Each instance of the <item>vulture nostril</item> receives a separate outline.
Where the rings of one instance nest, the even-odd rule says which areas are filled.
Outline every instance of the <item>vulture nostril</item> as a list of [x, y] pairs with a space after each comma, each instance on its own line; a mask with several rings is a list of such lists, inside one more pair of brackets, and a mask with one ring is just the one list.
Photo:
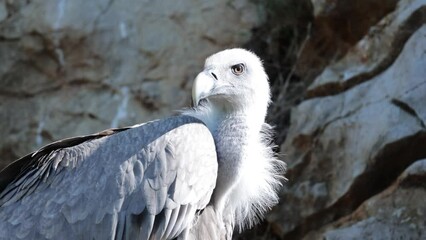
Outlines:
[[211, 75], [217, 80], [218, 80], [217, 76], [212, 72], [211, 71]]

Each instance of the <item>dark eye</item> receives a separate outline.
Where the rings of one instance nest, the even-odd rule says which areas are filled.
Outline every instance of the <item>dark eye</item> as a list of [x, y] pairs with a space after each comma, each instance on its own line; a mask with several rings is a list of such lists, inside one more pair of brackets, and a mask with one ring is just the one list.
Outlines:
[[231, 70], [233, 74], [237, 75], [241, 75], [244, 71], [245, 69], [245, 65], [241, 63], [239, 64], [238, 64], [231, 66]]

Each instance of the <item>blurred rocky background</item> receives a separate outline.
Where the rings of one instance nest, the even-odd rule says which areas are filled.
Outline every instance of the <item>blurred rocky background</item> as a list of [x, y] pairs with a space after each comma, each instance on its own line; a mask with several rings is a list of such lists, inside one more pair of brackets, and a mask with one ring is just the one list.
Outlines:
[[263, 58], [273, 89], [273, 103], [267, 120], [276, 126], [278, 150], [288, 165], [287, 181], [281, 195], [281, 201], [261, 225], [236, 237], [240, 239], [426, 239], [426, 0], [268, 0], [179, 0], [175, 1], [107, 0], [0, 0], [0, 168], [21, 156], [48, 143], [62, 138], [91, 133], [112, 127], [126, 126], [170, 115], [176, 110], [189, 105], [192, 80], [201, 69], [206, 56], [228, 47], [247, 47]]

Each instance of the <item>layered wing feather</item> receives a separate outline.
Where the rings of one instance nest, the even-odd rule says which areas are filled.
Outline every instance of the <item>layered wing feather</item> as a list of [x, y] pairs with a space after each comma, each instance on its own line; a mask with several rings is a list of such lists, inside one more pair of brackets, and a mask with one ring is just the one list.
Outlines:
[[8, 183], [0, 194], [0, 238], [11, 239], [171, 239], [177, 237], [191, 225], [197, 210], [204, 208], [209, 201], [216, 182], [217, 170], [217, 160], [214, 142], [209, 130], [195, 118], [187, 116], [179, 116], [152, 122], [132, 128], [99, 137], [93, 137], [78, 141], [68, 145], [63, 144], [59, 147], [51, 146], [28, 157], [24, 163], [16, 164], [21, 170], [7, 170], [9, 176], [11, 172], [19, 172], [18, 177], [9, 182], [3, 181], [2, 184]]

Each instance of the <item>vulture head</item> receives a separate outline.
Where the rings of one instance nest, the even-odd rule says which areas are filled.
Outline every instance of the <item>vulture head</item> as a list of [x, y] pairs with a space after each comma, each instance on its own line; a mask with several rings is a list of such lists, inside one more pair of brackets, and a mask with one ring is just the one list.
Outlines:
[[205, 104], [209, 104], [215, 111], [225, 115], [244, 115], [259, 119], [262, 123], [266, 115], [267, 108], [270, 100], [270, 92], [267, 74], [265, 72], [261, 61], [256, 55], [249, 51], [237, 48], [222, 51], [213, 55], [206, 59], [203, 71], [197, 75], [193, 86], [192, 95], [194, 106]]

